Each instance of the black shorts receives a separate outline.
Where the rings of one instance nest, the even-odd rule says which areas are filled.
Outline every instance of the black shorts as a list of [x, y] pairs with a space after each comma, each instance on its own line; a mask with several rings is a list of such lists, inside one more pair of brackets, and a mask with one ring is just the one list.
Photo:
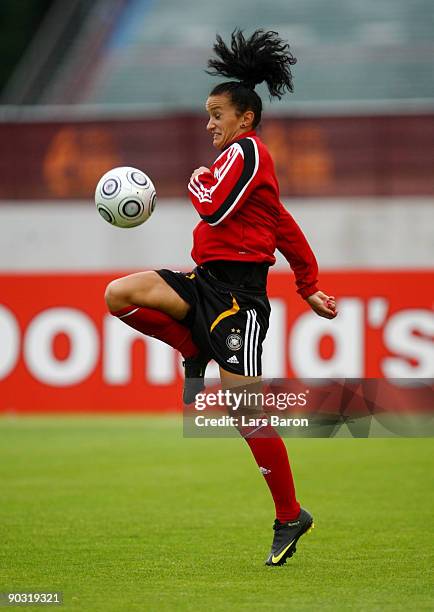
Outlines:
[[262, 372], [262, 345], [269, 327], [270, 306], [266, 291], [266, 283], [268, 264], [229, 262], [211, 262], [197, 267], [190, 273], [177, 272], [166, 269], [156, 271], [192, 308], [184, 322], [191, 330], [194, 341], [199, 347], [202, 353], [215, 360], [223, 369], [236, 374], [247, 376], [260, 376]]

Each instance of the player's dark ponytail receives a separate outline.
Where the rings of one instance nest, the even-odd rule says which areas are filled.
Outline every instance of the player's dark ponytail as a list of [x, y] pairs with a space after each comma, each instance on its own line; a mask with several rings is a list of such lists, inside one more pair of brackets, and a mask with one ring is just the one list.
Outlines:
[[257, 84], [266, 81], [271, 97], [276, 97], [280, 99], [286, 90], [293, 91], [292, 75], [290, 68], [297, 60], [290, 52], [289, 45], [279, 38], [277, 32], [271, 31], [256, 30], [251, 37], [246, 39], [241, 30], [237, 29], [232, 33], [230, 49], [218, 34], [213, 49], [217, 58], [208, 60], [209, 74], [233, 78], [238, 80], [219, 84], [211, 91], [210, 95], [219, 95], [227, 92], [231, 97], [232, 101], [240, 113], [250, 110], [254, 111], [255, 117], [253, 128], [257, 126], [261, 119], [262, 101], [254, 89]]

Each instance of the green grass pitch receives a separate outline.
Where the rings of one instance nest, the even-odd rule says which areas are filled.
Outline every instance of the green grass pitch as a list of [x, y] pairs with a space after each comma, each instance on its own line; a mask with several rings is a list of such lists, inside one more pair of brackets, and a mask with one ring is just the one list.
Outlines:
[[[236, 439], [184, 439], [179, 417], [5, 418], [0, 419], [0, 591], [63, 591], [63, 610], [105, 611], [204, 610], [214, 611], [291, 610], [433, 610], [434, 606], [431, 573], [433, 565], [433, 447], [431, 439], [306, 439], [286, 440], [300, 500], [314, 515], [316, 528], [299, 542], [297, 553], [283, 568], [264, 567], [272, 536], [273, 507], [265, 484], [244, 441]], [[45, 607], [27, 606], [39, 611]]]

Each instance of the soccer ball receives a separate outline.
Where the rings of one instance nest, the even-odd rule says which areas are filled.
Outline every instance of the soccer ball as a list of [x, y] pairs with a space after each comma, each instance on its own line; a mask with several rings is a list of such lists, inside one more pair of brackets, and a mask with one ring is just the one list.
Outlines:
[[127, 228], [138, 226], [147, 220], [154, 210], [156, 201], [156, 193], [153, 183], [145, 173], [135, 168], [129, 167], [119, 167], [111, 170], [102, 176], [97, 185], [95, 193], [95, 203], [98, 211], [102, 218], [109, 223], [118, 227]]

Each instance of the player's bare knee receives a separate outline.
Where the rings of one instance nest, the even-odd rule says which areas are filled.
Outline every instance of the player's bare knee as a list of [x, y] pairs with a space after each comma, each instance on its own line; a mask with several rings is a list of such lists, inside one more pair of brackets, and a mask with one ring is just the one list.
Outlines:
[[106, 289], [105, 296], [105, 300], [108, 307], [112, 312], [119, 310], [130, 305], [134, 305], [156, 307], [154, 303], [158, 301], [159, 291], [159, 284], [161, 280], [158, 274], [152, 271], [133, 274], [110, 282]]
[[105, 291], [105, 301], [109, 310], [112, 312], [114, 312], [123, 308], [128, 305], [127, 294], [125, 287], [121, 281], [123, 279], [116, 279], [108, 284]]

